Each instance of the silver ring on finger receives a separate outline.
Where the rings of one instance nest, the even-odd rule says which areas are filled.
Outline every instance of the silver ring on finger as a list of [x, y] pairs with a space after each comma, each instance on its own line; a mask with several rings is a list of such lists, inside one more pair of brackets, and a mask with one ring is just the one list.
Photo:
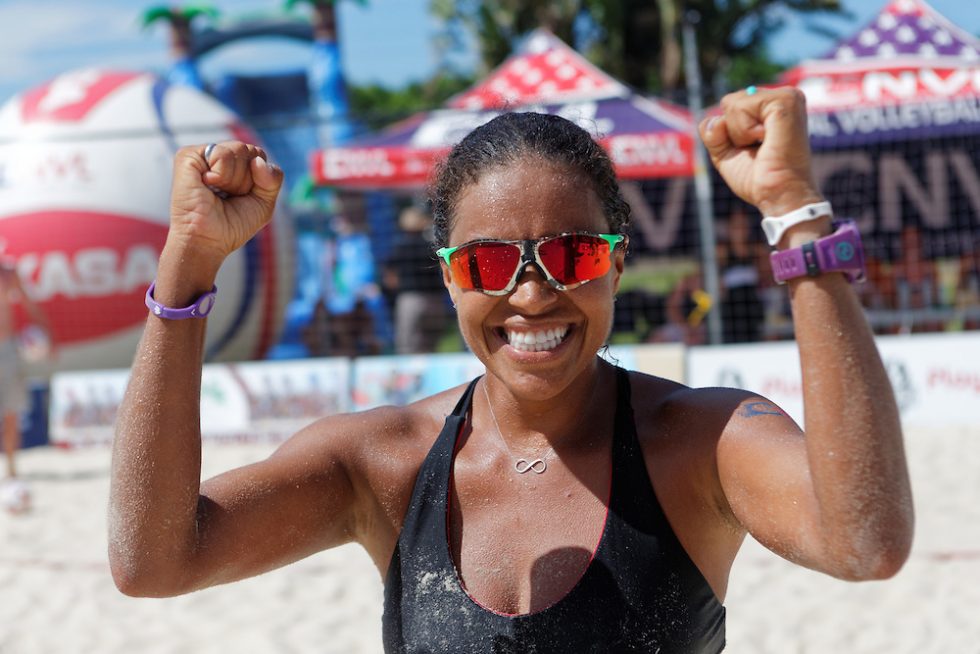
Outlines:
[[208, 143], [205, 147], [203, 154], [205, 161], [210, 169], [210, 159], [213, 152], [216, 146], [216, 143]]

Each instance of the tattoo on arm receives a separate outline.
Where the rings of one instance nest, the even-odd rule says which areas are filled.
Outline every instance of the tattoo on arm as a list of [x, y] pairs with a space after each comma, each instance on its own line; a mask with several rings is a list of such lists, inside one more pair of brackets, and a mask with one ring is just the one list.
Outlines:
[[774, 415], [781, 416], [786, 414], [774, 404], [770, 402], [762, 401], [755, 401], [741, 405], [739, 413], [742, 417], [750, 418], [765, 415]]

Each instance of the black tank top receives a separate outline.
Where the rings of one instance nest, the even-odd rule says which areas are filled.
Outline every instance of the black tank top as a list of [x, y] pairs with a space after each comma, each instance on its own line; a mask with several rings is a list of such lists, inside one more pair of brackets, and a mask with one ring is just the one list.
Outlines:
[[386, 576], [383, 639], [386, 653], [553, 653], [560, 654], [640, 652], [661, 653], [719, 653], [725, 645], [725, 610], [676, 537], [654, 494], [637, 438], [631, 406], [628, 373], [620, 368], [617, 372], [617, 406], [614, 430], [612, 481], [607, 518], [597, 550], [580, 580], [561, 600], [535, 613], [510, 616], [499, 614], [482, 607], [465, 592], [450, 553], [447, 525], [450, 480], [457, 439], [468, 413], [477, 379], [468, 387], [420, 468], [401, 533]]

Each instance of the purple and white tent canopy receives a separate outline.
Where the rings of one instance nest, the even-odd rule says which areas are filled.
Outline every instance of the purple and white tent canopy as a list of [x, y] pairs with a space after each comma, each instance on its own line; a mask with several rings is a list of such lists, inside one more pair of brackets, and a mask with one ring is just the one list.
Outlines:
[[877, 142], [907, 140], [928, 137], [980, 134], [980, 39], [959, 28], [922, 0], [891, 0], [876, 17], [851, 36], [842, 40], [823, 58], [803, 62], [783, 75], [782, 82], [798, 86], [807, 96], [812, 144], [816, 149], [856, 146]]

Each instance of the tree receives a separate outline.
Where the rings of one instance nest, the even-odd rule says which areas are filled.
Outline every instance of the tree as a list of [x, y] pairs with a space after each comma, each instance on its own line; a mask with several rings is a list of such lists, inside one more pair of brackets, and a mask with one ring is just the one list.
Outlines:
[[142, 14], [142, 24], [144, 31], [159, 21], [167, 22], [169, 29], [171, 65], [166, 76], [169, 82], [204, 89], [204, 83], [198, 71], [194, 56], [194, 36], [193, 27], [203, 19], [214, 20], [220, 15], [215, 8], [204, 5], [189, 5], [183, 6], [163, 6], [151, 7]]
[[[336, 23], [336, 0], [285, 0], [284, 7], [287, 12], [292, 11], [300, 4], [308, 4], [311, 8], [311, 20], [314, 30], [314, 38], [329, 42], [337, 42], [338, 38]], [[359, 6], [366, 6], [366, 0], [354, 0]]]
[[683, 68], [680, 43], [682, 22], [687, 11], [698, 13], [699, 63], [703, 78], [714, 92], [708, 100], [715, 100], [720, 92], [748, 84], [770, 81], [781, 68], [766, 51], [766, 37], [779, 30], [792, 12], [802, 14], [807, 24], [816, 15], [846, 15], [838, 0], [499, 0], [493, 2], [478, 0], [431, 0], [430, 11], [445, 22], [453, 43], [460, 44], [464, 29], [476, 35], [483, 65], [488, 69], [500, 63], [522, 35], [538, 27], [547, 27], [559, 37], [576, 47], [598, 66], [635, 88], [672, 97], [683, 87]]
[[399, 88], [392, 88], [377, 84], [359, 86], [350, 85], [350, 98], [351, 112], [368, 127], [375, 130], [388, 126], [393, 122], [409, 115], [441, 106], [452, 96], [463, 91], [472, 85], [475, 80], [470, 76], [462, 76], [447, 72], [442, 72], [425, 81], [411, 82]]
[[212, 19], [218, 18], [219, 12], [215, 8], [205, 5], [188, 5], [183, 7], [175, 6], [155, 6], [148, 9], [142, 15], [142, 28], [147, 29], [152, 25], [160, 21], [166, 22], [170, 28], [170, 41], [171, 55], [175, 60], [190, 57], [192, 50], [192, 23], [201, 18]]

